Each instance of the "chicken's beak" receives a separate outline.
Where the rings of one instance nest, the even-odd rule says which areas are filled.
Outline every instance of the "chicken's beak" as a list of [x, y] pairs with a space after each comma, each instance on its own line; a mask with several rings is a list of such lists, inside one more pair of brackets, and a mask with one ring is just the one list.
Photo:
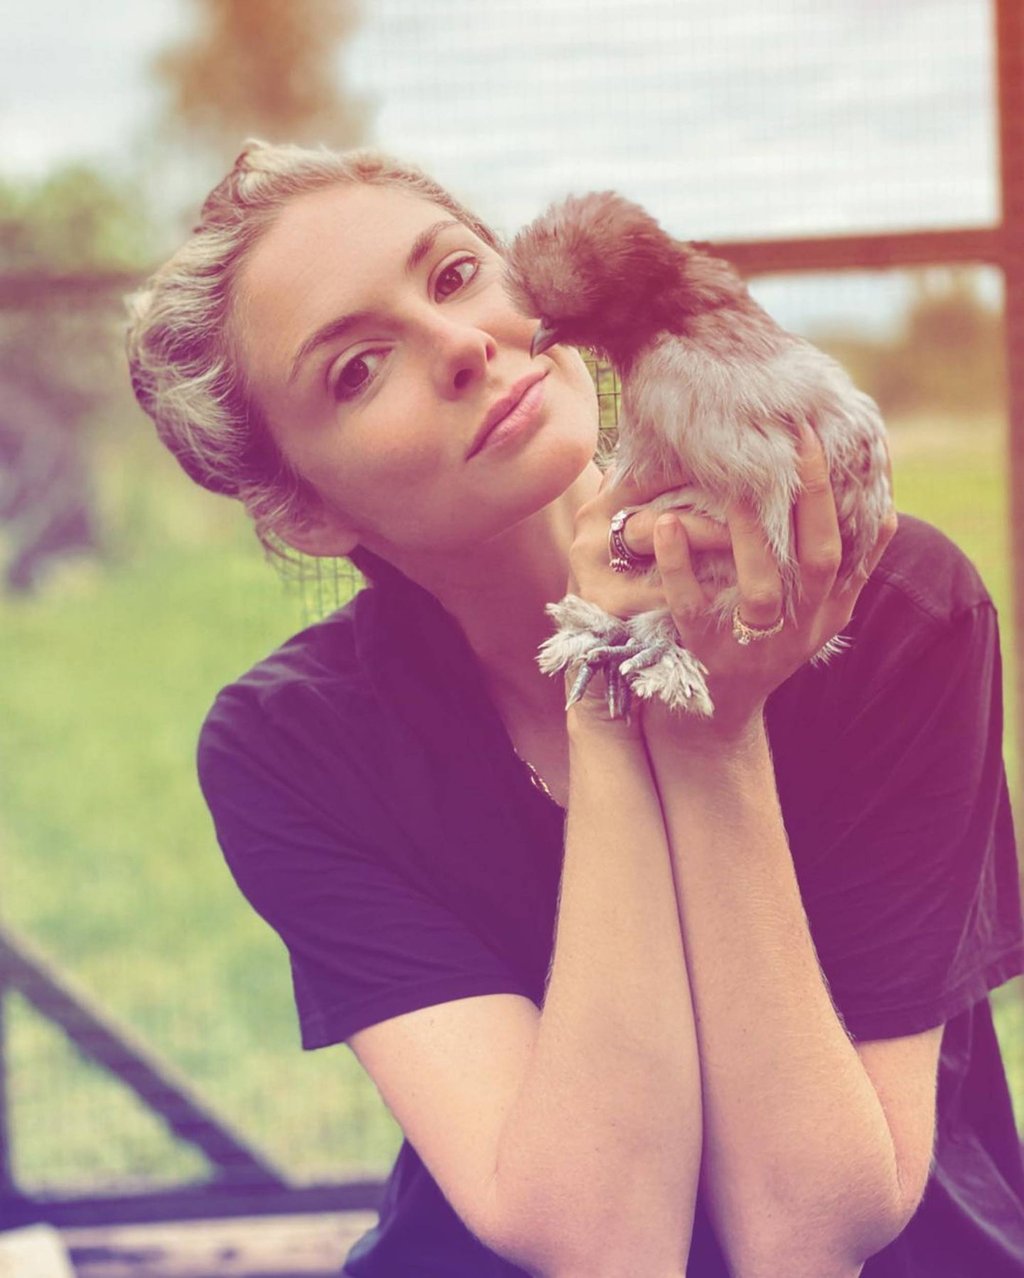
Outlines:
[[531, 357], [535, 357], [543, 352], [560, 340], [557, 328], [542, 320], [532, 339], [531, 348]]

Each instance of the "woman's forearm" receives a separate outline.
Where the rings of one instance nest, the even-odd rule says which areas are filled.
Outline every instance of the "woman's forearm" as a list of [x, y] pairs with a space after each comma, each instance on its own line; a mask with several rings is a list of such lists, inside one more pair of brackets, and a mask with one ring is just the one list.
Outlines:
[[704, 1174], [709, 1208], [736, 1274], [860, 1272], [842, 1267], [844, 1259], [861, 1260], [888, 1241], [899, 1192], [893, 1143], [880, 1101], [834, 1008], [811, 939], [781, 815], [766, 734], [761, 726], [738, 747], [720, 751], [690, 732], [681, 741], [668, 730], [648, 732], [648, 743], [668, 832], [697, 1024], [704, 1093]]
[[546, 1274], [680, 1276], [685, 1270], [701, 1156], [701, 1090], [692, 1009], [664, 824], [642, 739], [594, 726], [570, 728], [570, 796], [555, 945], [535, 1046], [519, 1092], [503, 1127], [495, 1186], [511, 1259]]

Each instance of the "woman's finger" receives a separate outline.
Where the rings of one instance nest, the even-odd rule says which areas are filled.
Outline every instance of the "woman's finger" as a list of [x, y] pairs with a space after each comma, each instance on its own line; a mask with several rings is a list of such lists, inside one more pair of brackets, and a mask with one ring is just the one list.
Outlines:
[[841, 561], [842, 545], [834, 498], [826, 458], [819, 440], [808, 424], [803, 421], [800, 428], [798, 466], [801, 489], [796, 501], [794, 517], [796, 552], [803, 592], [819, 599], [830, 591]]
[[[731, 539], [727, 525], [705, 516], [686, 511], [673, 511], [674, 515], [681, 520], [690, 548], [697, 551], [731, 549]], [[657, 521], [667, 513], [663, 508], [646, 506], [629, 515], [621, 535], [630, 552], [638, 556], [648, 556], [655, 553], [655, 528]]]
[[869, 577], [880, 561], [886, 549], [898, 530], [898, 517], [895, 510], [891, 510], [882, 524], [874, 547], [868, 560], [867, 573]]
[[886, 548], [898, 529], [898, 518], [895, 511], [891, 511], [881, 526], [876, 542], [866, 560], [862, 571], [853, 574], [842, 590], [844, 594], [851, 594], [855, 597], [876, 568], [882, 557]]
[[883, 435], [882, 444], [886, 458], [886, 471], [888, 479], [890, 492], [894, 500], [895, 495], [891, 453], [889, 446], [888, 438]]
[[677, 624], [683, 623], [706, 610], [711, 601], [694, 574], [687, 532], [677, 515], [662, 513], [654, 527], [654, 548], [666, 604]]
[[761, 525], [749, 504], [738, 502], [729, 507], [727, 515], [738, 582], [741, 595], [740, 618], [749, 625], [756, 628], [772, 626], [782, 614], [782, 584], [777, 564], [768, 543]]

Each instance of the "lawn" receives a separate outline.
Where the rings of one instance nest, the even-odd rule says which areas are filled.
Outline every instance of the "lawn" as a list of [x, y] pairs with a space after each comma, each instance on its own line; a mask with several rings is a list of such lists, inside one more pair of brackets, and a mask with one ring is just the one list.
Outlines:
[[[337, 597], [334, 590], [288, 588], [262, 560], [241, 519], [228, 503], [189, 489], [169, 462], [139, 442], [102, 451], [102, 499], [121, 551], [103, 571], [67, 573], [36, 599], [0, 601], [0, 659], [8, 672], [0, 739], [5, 921], [29, 935], [91, 995], [184, 1073], [210, 1104], [298, 1181], [316, 1181], [385, 1167], [399, 1140], [398, 1129], [345, 1047], [300, 1053], [284, 950], [240, 899], [218, 852], [194, 779], [193, 750], [199, 723], [217, 690]], [[129, 1179], [171, 1182], [204, 1176], [202, 1158], [174, 1144], [122, 1088], [84, 1064], [35, 1013], [13, 998], [8, 1019], [14, 1162], [23, 1188], [100, 1190]], [[899, 506], [939, 524], [972, 555], [1000, 605], [1009, 678], [1012, 674], [1000, 424], [905, 422], [892, 428]], [[1024, 993], [1018, 980], [993, 997], [1021, 1125], [1024, 1132]], [[1016, 777], [1016, 757], [1008, 739], [1007, 761]]]

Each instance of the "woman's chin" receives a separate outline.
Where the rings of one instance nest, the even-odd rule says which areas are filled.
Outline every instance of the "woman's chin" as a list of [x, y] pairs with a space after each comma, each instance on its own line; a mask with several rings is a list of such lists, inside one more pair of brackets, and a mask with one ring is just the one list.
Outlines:
[[548, 452], [541, 465], [526, 478], [517, 492], [512, 484], [504, 495], [500, 516], [495, 522], [493, 535], [498, 536], [545, 512], [557, 516], [560, 505], [565, 508], [563, 518], [571, 520], [580, 505], [594, 496], [601, 483], [601, 473], [594, 462], [592, 450], [580, 448], [574, 451], [564, 448]]

